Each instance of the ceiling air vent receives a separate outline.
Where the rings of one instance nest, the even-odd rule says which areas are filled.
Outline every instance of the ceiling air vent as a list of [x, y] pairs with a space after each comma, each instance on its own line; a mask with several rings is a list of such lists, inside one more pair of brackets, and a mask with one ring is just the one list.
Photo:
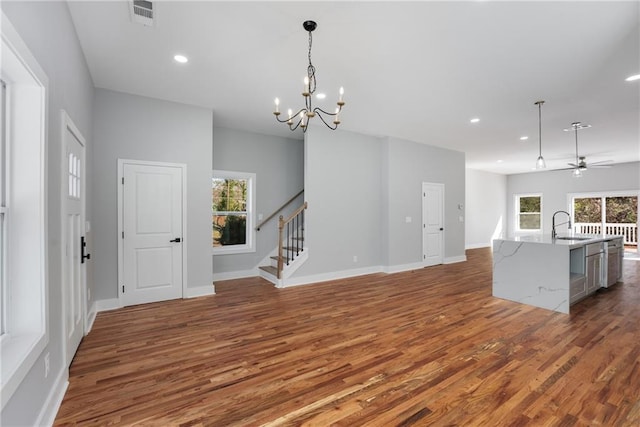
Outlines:
[[151, 1], [141, 0], [134, 0], [130, 2], [130, 9], [133, 23], [140, 23], [146, 26], [153, 26], [153, 17], [154, 19], [153, 5]]

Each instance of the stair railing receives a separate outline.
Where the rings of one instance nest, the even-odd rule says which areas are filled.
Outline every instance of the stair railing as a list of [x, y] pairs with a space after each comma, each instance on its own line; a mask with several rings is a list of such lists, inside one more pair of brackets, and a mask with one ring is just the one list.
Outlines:
[[276, 216], [276, 214], [286, 207], [291, 203], [299, 196], [303, 193], [304, 193], [304, 189], [302, 189], [295, 195], [283, 204], [270, 215], [265, 219], [258, 224], [255, 228], [256, 231], [260, 231], [261, 227], [271, 219]]
[[287, 265], [304, 250], [305, 213], [307, 206], [306, 201], [302, 206], [297, 209], [286, 220], [281, 214], [279, 218], [279, 234], [277, 272], [277, 277], [279, 280], [286, 261]]

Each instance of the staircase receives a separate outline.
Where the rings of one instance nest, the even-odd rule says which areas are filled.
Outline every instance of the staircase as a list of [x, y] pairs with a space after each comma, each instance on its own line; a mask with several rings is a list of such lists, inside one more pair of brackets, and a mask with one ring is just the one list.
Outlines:
[[260, 276], [273, 283], [278, 287], [286, 287], [286, 281], [304, 262], [308, 257], [308, 249], [304, 246], [305, 226], [305, 211], [307, 207], [306, 201], [302, 206], [292, 213], [291, 216], [285, 219], [282, 215], [279, 218], [279, 223], [278, 244], [277, 253], [270, 257], [271, 265], [263, 266], [259, 267]]

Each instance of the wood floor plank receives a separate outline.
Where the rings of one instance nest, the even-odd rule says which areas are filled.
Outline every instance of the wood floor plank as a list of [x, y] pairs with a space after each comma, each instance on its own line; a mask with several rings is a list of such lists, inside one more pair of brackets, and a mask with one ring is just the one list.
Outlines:
[[640, 261], [626, 261], [622, 282], [580, 302], [566, 315], [491, 297], [491, 253], [487, 248], [467, 251], [468, 261], [389, 275], [382, 273], [280, 290], [258, 277], [216, 283], [217, 296], [140, 305], [98, 314], [91, 332], [82, 342], [70, 370], [69, 386], [54, 425], [245, 426], [411, 426], [446, 425], [529, 426], [639, 426], [640, 418]]

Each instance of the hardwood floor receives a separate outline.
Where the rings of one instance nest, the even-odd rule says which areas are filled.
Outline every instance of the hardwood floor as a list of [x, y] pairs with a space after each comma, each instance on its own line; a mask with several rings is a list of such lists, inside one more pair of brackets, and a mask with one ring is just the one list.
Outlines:
[[365, 426], [455, 425], [478, 426], [640, 426], [640, 261], [625, 261], [623, 283], [602, 291], [573, 306], [570, 316], [491, 297], [491, 255], [488, 249], [467, 250], [467, 262], [390, 275], [380, 274], [279, 290], [259, 277], [216, 283], [217, 296], [136, 306], [98, 314], [92, 332], [85, 337], [71, 366], [69, 387], [56, 420], [56, 425], [80, 425], [237, 426], [254, 425]]

